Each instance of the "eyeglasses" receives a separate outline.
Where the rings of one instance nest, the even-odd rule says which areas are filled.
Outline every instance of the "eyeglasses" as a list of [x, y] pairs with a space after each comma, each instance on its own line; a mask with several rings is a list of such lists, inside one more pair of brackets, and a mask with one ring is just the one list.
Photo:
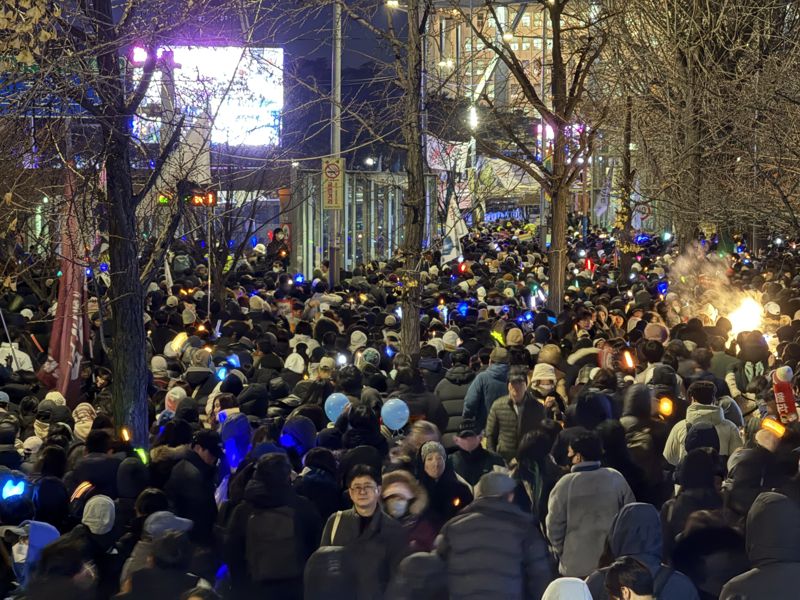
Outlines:
[[375, 492], [377, 489], [377, 487], [373, 485], [366, 485], [362, 486], [352, 486], [348, 489], [355, 494], [367, 494]]

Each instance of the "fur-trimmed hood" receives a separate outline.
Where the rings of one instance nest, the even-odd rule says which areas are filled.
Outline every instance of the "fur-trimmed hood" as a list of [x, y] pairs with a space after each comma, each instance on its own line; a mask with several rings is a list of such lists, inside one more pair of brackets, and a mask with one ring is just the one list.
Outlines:
[[409, 488], [413, 496], [408, 508], [410, 514], [416, 516], [420, 515], [428, 507], [428, 495], [426, 490], [416, 479], [412, 474], [404, 470], [397, 470], [384, 474], [382, 480], [382, 497], [386, 498], [394, 494], [396, 490], [402, 487]]

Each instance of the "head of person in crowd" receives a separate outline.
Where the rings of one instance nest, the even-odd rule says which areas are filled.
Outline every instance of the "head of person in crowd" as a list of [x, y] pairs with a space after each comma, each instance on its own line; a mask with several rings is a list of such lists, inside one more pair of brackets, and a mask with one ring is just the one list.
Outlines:
[[608, 569], [605, 580], [605, 586], [609, 596], [613, 600], [654, 600], [654, 586], [653, 577], [648, 567], [632, 557], [627, 556], [616, 560]]
[[375, 511], [379, 509], [382, 490], [380, 474], [376, 472], [373, 468], [367, 465], [355, 465], [350, 471], [346, 479], [346, 484], [350, 499], [357, 514], [362, 517], [370, 517], [374, 515]]

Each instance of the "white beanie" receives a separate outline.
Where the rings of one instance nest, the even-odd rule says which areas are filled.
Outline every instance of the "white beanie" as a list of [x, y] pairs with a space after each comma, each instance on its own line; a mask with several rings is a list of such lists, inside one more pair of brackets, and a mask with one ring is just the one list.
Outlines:
[[305, 369], [305, 363], [303, 358], [300, 354], [296, 353], [291, 353], [286, 359], [284, 363], [284, 367], [289, 370], [297, 374], [302, 374]]
[[103, 535], [109, 533], [113, 528], [115, 521], [115, 504], [108, 496], [102, 495], [97, 495], [88, 500], [84, 508], [82, 519], [82, 524], [86, 526], [93, 535]]
[[44, 399], [49, 400], [53, 402], [58, 406], [62, 406], [66, 405], [66, 400], [60, 392], [56, 390], [52, 390], [45, 395]]
[[366, 346], [368, 339], [366, 334], [360, 330], [356, 330], [351, 333], [350, 338], [349, 350], [353, 352], [362, 347]]

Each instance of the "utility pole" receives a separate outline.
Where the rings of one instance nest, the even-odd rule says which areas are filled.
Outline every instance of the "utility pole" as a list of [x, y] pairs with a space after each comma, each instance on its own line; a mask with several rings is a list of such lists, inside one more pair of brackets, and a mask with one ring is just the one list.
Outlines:
[[[331, 157], [337, 159], [341, 158], [341, 70], [342, 48], [342, 10], [338, 0], [334, 0], [333, 11], [332, 67], [331, 112]], [[330, 216], [331, 228], [329, 234], [329, 259], [330, 265], [329, 274], [331, 287], [339, 283], [342, 265], [342, 209], [333, 209]], [[347, 177], [342, 172], [341, 177]], [[344, 203], [346, 207], [346, 197]]]

